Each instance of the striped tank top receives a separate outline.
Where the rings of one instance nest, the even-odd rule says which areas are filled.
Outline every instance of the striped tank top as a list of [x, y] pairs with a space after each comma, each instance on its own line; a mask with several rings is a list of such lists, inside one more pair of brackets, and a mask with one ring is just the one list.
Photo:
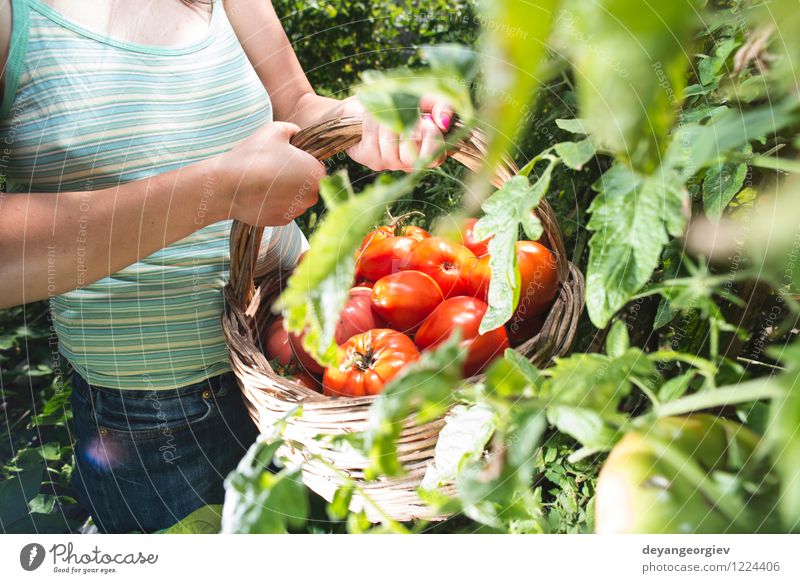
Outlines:
[[[40, 0], [15, 0], [12, 5], [12, 36], [0, 117], [1, 167], [10, 193], [99, 190], [164, 172], [225, 152], [273, 117], [269, 97], [242, 50], [219, 0], [214, 2], [208, 34], [198, 42], [179, 47], [141, 45], [106, 37], [80, 25]], [[49, 300], [61, 352], [90, 384], [121, 389], [169, 389], [184, 386], [230, 370], [221, 322], [224, 305], [222, 291], [228, 277], [230, 220], [212, 224], [110, 276]], [[306, 242], [294, 222], [287, 227], [266, 229], [259, 272], [290, 268]], [[90, 226], [79, 220], [75, 227], [79, 244]]]

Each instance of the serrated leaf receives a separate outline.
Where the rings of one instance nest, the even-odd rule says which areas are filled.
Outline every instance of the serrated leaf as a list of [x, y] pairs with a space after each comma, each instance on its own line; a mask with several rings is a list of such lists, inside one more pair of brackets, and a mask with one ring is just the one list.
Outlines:
[[649, 279], [658, 262], [663, 248], [668, 241], [668, 235], [676, 236], [682, 232], [686, 219], [681, 209], [687, 194], [671, 173], [660, 173], [647, 177], [635, 174], [618, 163], [607, 171], [598, 182], [599, 193], [590, 206], [591, 217], [587, 226], [594, 233], [590, 241], [590, 253], [587, 272], [586, 304], [591, 320], [598, 327], [603, 328], [612, 316], [632, 298]]
[[482, 204], [484, 215], [474, 226], [475, 236], [483, 239], [491, 237], [488, 246], [490, 255], [489, 262], [491, 276], [488, 294], [488, 308], [482, 320], [479, 330], [481, 334], [504, 325], [512, 316], [518, 302], [520, 293], [520, 277], [517, 262], [516, 245], [520, 224], [529, 240], [537, 240], [542, 234], [542, 224], [532, 212], [545, 195], [548, 190], [555, 162], [551, 160], [540, 176], [532, 186], [525, 176], [514, 176]]
[[162, 531], [163, 534], [216, 534], [220, 532], [221, 526], [221, 521], [222, 505], [216, 504], [202, 506], [174, 525]]
[[563, 142], [555, 144], [555, 150], [562, 162], [570, 168], [576, 170], [581, 170], [588, 161], [593, 158], [596, 152], [593, 143], [588, 138], [579, 142]]

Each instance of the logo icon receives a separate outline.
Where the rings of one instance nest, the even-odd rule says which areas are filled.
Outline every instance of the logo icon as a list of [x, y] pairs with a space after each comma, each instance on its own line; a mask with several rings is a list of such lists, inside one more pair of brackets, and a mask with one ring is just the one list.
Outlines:
[[45, 558], [45, 550], [43, 546], [37, 543], [30, 543], [23, 547], [20, 553], [20, 563], [23, 569], [27, 571], [33, 571], [40, 567]]

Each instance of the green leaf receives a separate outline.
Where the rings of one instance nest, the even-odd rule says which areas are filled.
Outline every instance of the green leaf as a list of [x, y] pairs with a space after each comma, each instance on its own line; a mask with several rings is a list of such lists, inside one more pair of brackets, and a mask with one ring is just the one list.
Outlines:
[[600, 414], [590, 409], [555, 404], [547, 408], [547, 420], [561, 431], [571, 436], [587, 447], [599, 450], [606, 450], [611, 448], [619, 437], [619, 433], [606, 424]]
[[303, 347], [322, 364], [328, 366], [334, 364], [336, 358], [335, 329], [354, 277], [355, 267], [354, 253], [365, 235], [384, 214], [386, 206], [412, 189], [419, 176], [412, 173], [397, 181], [378, 180], [359, 195], [344, 197], [333, 192], [349, 191], [349, 183], [343, 173], [323, 179], [322, 188], [333, 204], [310, 238], [310, 249], [289, 279], [287, 286], [275, 306], [284, 313], [290, 331], [298, 333], [305, 331]]
[[205, 505], [196, 510], [172, 526], [162, 531], [162, 534], [215, 534], [220, 532], [221, 524], [222, 505]]
[[596, 144], [642, 172], [651, 173], [657, 166], [678, 105], [682, 100], [693, 32], [700, 26], [700, 0], [679, 0], [643, 4], [634, 0], [599, 0], [592, 2], [576, 0], [568, 3], [563, 18], [559, 19], [559, 37], [564, 50], [569, 54], [574, 65], [580, 113]]
[[718, 218], [742, 187], [747, 173], [747, 163], [727, 162], [711, 166], [706, 173], [703, 183], [703, 204], [707, 215], [712, 218]]
[[225, 482], [226, 495], [223, 510], [221, 532], [227, 533], [279, 534], [288, 532], [289, 527], [299, 528], [305, 524], [309, 511], [308, 492], [301, 478], [301, 470], [297, 468], [285, 468], [275, 474], [270, 471], [269, 466], [277, 449], [283, 444], [280, 440], [268, 441], [263, 438], [252, 445], [234, 472], [229, 475]]
[[482, 204], [484, 215], [474, 226], [475, 236], [483, 239], [491, 237], [488, 246], [490, 255], [489, 264], [491, 277], [488, 294], [488, 308], [479, 328], [481, 334], [504, 325], [512, 316], [519, 300], [520, 290], [520, 279], [517, 261], [516, 245], [520, 224], [530, 240], [537, 240], [542, 235], [542, 225], [532, 211], [542, 199], [548, 190], [555, 162], [551, 159], [542, 174], [533, 185], [524, 176], [514, 176]]
[[623, 356], [629, 347], [629, 338], [627, 325], [623, 322], [617, 319], [612, 325], [605, 342], [607, 356], [615, 358]]
[[593, 143], [588, 138], [579, 142], [565, 142], [557, 143], [554, 147], [557, 154], [565, 165], [574, 170], [581, 170], [586, 163], [593, 158], [596, 152]]
[[460, 336], [458, 331], [434, 350], [423, 352], [420, 359], [408, 365], [388, 384], [371, 405], [365, 437], [365, 443], [371, 465], [365, 473], [370, 477], [403, 475], [404, 471], [397, 456], [397, 441], [407, 417], [416, 411], [416, 420], [421, 423], [432, 420], [444, 413], [453, 404], [453, 393], [462, 380], [461, 369], [466, 353], [458, 347]]
[[724, 161], [728, 153], [744, 147], [750, 142], [760, 138], [773, 136], [781, 129], [798, 120], [798, 104], [796, 100], [788, 98], [782, 101], [766, 105], [743, 113], [736, 109], [729, 109], [715, 116], [711, 122], [705, 125], [691, 124], [683, 125], [676, 130], [665, 155], [662, 167], [679, 170], [685, 181], [704, 168]]
[[665, 382], [658, 391], [658, 397], [661, 402], [666, 402], [680, 398], [686, 393], [689, 388], [691, 382], [696, 375], [696, 371], [689, 371], [673, 378]]
[[560, 129], [575, 134], [587, 135], [589, 133], [584, 120], [575, 118], [576, 119], [556, 119], [555, 122]]
[[353, 484], [344, 484], [337, 489], [331, 501], [328, 505], [326, 509], [329, 518], [334, 521], [344, 520], [348, 514], [351, 501], [353, 497], [354, 489]]
[[465, 81], [472, 81], [478, 72], [478, 63], [475, 52], [472, 48], [457, 43], [443, 43], [435, 45], [424, 45], [420, 47], [421, 56], [430, 66], [432, 70], [445, 74], [449, 74]]
[[555, 0], [539, 0], [534, 3], [523, 0], [492, 0], [481, 3], [483, 21], [491, 26], [484, 26], [481, 40], [486, 93], [481, 101], [484, 105], [481, 117], [489, 133], [489, 149], [485, 158], [485, 166], [492, 169], [510, 147], [515, 135], [524, 131], [529, 120], [524, 117], [542, 80], [539, 71], [546, 58], [548, 41], [558, 9], [559, 2]]
[[474, 109], [468, 89], [468, 84], [455, 75], [444, 75], [441, 71], [431, 70], [414, 71], [404, 68], [387, 72], [367, 71], [362, 74], [363, 83], [357, 87], [355, 93], [362, 104], [375, 119], [391, 128], [395, 133], [406, 133], [416, 125], [420, 119], [419, 100], [425, 96], [436, 96], [449, 103], [464, 121], [470, 121], [474, 115]]
[[0, 529], [6, 531], [16, 521], [27, 515], [29, 511], [28, 503], [37, 495], [41, 487], [42, 479], [45, 468], [45, 461], [37, 450], [31, 449], [20, 452], [16, 464], [17, 469], [16, 475], [0, 482]]
[[587, 226], [594, 233], [589, 243], [590, 251], [587, 273], [586, 303], [590, 318], [596, 327], [603, 328], [612, 316], [632, 298], [649, 279], [658, 262], [669, 235], [678, 236], [682, 231], [686, 220], [681, 208], [688, 194], [675, 179], [674, 173], [663, 172], [647, 177], [635, 174], [618, 163], [607, 171], [599, 180], [596, 186], [599, 193], [590, 206], [591, 217]]
[[490, 409], [479, 405], [469, 407], [461, 405], [455, 407], [446, 417], [444, 426], [439, 434], [435, 448], [433, 464], [428, 467], [420, 487], [427, 490], [433, 490], [456, 478], [466, 464], [475, 462], [482, 457], [485, 448], [495, 429], [494, 414]]

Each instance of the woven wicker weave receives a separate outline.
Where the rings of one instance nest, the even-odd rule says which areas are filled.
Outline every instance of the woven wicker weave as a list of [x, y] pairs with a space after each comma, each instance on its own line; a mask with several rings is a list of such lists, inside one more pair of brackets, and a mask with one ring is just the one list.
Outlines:
[[[438, 519], [418, 498], [416, 490], [433, 456], [438, 435], [445, 422], [441, 419], [419, 426], [407, 421], [398, 444], [398, 457], [408, 473], [400, 479], [362, 480], [367, 461], [359, 452], [345, 450], [318, 436], [360, 432], [366, 428], [368, 410], [375, 397], [329, 398], [276, 374], [259, 348], [259, 334], [274, 317], [270, 308], [279, 291], [277, 281], [265, 281], [256, 286], [252, 275], [263, 229], [234, 222], [231, 238], [231, 279], [226, 289], [227, 310], [222, 322], [230, 350], [230, 359], [252, 417], [262, 432], [268, 432], [274, 423], [302, 405], [302, 414], [288, 418], [284, 432], [286, 443], [280, 453], [295, 461], [304, 461], [303, 481], [313, 490], [329, 501], [342, 481], [342, 474], [359, 481], [360, 488], [380, 507], [381, 513], [356, 492], [351, 503], [351, 510], [365, 510], [369, 519], [378, 522], [388, 516], [395, 520]], [[536, 210], [545, 230], [540, 241], [554, 252], [558, 260], [561, 288], [540, 332], [516, 349], [538, 366], [547, 366], [554, 357], [565, 354], [573, 340], [584, 301], [584, 286], [582, 274], [567, 261], [557, 222], [549, 205], [544, 200]], [[351, 147], [360, 140], [361, 128], [359, 119], [345, 118], [310, 127], [296, 134], [291, 143], [323, 161]], [[480, 132], [472, 131], [450, 155], [474, 172], [480, 168], [487, 147]], [[494, 183], [498, 187], [517, 172], [513, 162], [506, 160], [495, 174]], [[316, 455], [326, 460], [327, 464], [310, 459]], [[443, 491], [451, 493], [452, 485]]]

